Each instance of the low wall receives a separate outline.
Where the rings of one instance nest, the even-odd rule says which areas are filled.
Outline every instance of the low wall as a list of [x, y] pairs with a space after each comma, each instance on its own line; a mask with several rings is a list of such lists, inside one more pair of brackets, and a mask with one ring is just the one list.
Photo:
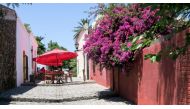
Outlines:
[[190, 92], [187, 90], [190, 89], [190, 49], [186, 51], [187, 52], [183, 55], [179, 56], [177, 60], [173, 60], [168, 58], [164, 58], [159, 62], [151, 63], [150, 60], [145, 60], [143, 59], [144, 55], [148, 54], [149, 53], [156, 53], [170, 45], [179, 46], [180, 46], [184, 45], [186, 33], [190, 31], [189, 30], [189, 29], [186, 30], [175, 35], [175, 36], [172, 40], [167, 42], [163, 42], [161, 41], [154, 44], [147, 48], [143, 49], [142, 53], [140, 53], [139, 58], [133, 63], [136, 63], [132, 66], [131, 71], [127, 71], [128, 76], [123, 76], [122, 73], [119, 73], [119, 79], [120, 81], [118, 85], [119, 87], [119, 94], [127, 99], [133, 101], [137, 104], [186, 104], [190, 104]]
[[98, 83], [106, 87], [111, 88], [112, 80], [113, 76], [112, 78], [112, 70], [110, 69], [101, 68], [100, 64], [95, 65], [95, 63], [93, 66], [93, 61], [91, 60], [89, 60], [89, 65], [90, 79], [93, 80], [94, 80]]
[[[190, 49], [187, 50], [185, 54], [178, 57], [175, 61], [171, 59], [167, 58], [163, 58], [160, 62], [151, 63], [150, 60], [144, 60], [144, 55], [148, 54], [149, 53], [156, 53], [165, 48], [169, 45], [176, 45], [180, 47], [180, 46], [184, 45], [186, 33], [190, 32], [190, 28], [186, 30], [177, 34], [173, 37], [171, 41], [159, 41], [149, 47], [143, 49], [131, 66], [126, 67], [127, 71], [123, 73], [122, 74], [121, 69], [113, 70], [113, 72], [112, 73], [108, 73], [102, 74], [103, 76], [99, 75], [98, 67], [96, 65], [94, 76], [92, 76], [92, 79], [96, 80], [98, 84], [99, 83], [105, 86], [105, 84], [108, 82], [103, 78], [108, 77], [112, 78], [112, 76], [114, 77], [112, 82], [110, 82], [109, 87], [113, 86], [113, 90], [119, 94], [121, 96], [135, 103], [136, 104], [144, 104], [142, 105], [149, 104], [190, 104]], [[91, 70], [89, 74], [93, 74]], [[110, 75], [108, 76], [105, 75]]]

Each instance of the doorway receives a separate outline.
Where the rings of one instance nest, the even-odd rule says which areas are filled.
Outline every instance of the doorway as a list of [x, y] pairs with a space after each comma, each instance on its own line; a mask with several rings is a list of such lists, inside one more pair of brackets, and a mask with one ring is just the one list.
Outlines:
[[28, 80], [28, 57], [25, 53], [25, 51], [23, 51], [23, 78], [24, 82], [27, 82]]

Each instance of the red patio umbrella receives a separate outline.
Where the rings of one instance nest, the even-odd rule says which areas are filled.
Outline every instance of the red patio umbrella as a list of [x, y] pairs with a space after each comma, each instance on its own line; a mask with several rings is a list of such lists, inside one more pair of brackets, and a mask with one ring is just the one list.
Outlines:
[[57, 49], [53, 49], [55, 50], [49, 51], [41, 55], [36, 58], [32, 59], [35, 61], [40, 64], [49, 65], [55, 66], [59, 66], [62, 65], [62, 61], [72, 59], [77, 57], [78, 56], [77, 53], [73, 52], [71, 52], [63, 50]]
[[37, 63], [49, 66], [53, 66], [57, 67], [58, 66], [62, 66], [64, 64], [61, 62], [57, 63], [51, 62], [53, 63], [45, 63], [39, 62]]

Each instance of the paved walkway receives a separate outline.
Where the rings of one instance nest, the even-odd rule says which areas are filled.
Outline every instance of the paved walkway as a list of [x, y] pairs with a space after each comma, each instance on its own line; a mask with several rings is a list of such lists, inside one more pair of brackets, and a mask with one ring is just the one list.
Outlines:
[[36, 85], [38, 86], [27, 85], [18, 87], [5, 92], [0, 95], [0, 104], [67, 104], [71, 105], [73, 104], [80, 105], [84, 104], [89, 105], [94, 104], [100, 104], [104, 105], [106, 104], [110, 105], [111, 104], [124, 105], [129, 104], [128, 102], [121, 98], [117, 96], [112, 92], [108, 89], [104, 87], [93, 82], [87, 82], [85, 83], [77, 81], [79, 82], [75, 82], [62, 85]]

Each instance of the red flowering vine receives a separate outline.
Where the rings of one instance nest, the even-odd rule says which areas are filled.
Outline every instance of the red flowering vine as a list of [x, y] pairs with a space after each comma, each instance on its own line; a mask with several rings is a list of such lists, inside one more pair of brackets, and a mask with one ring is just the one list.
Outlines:
[[151, 11], [151, 7], [141, 8], [138, 4], [134, 4], [127, 7], [121, 6], [117, 6], [110, 11], [112, 12], [106, 13], [105, 13], [101, 19], [97, 22], [97, 26], [87, 35], [88, 39], [85, 44], [84, 47], [84, 51], [87, 53], [88, 57], [99, 63], [109, 66], [121, 65], [126, 63], [131, 59], [133, 58], [135, 51], [143, 47], [142, 44], [139, 39], [142, 38], [141, 35], [152, 27], [160, 18], [160, 16], [156, 16], [156, 14], [159, 10], [158, 9], [152, 10]]

